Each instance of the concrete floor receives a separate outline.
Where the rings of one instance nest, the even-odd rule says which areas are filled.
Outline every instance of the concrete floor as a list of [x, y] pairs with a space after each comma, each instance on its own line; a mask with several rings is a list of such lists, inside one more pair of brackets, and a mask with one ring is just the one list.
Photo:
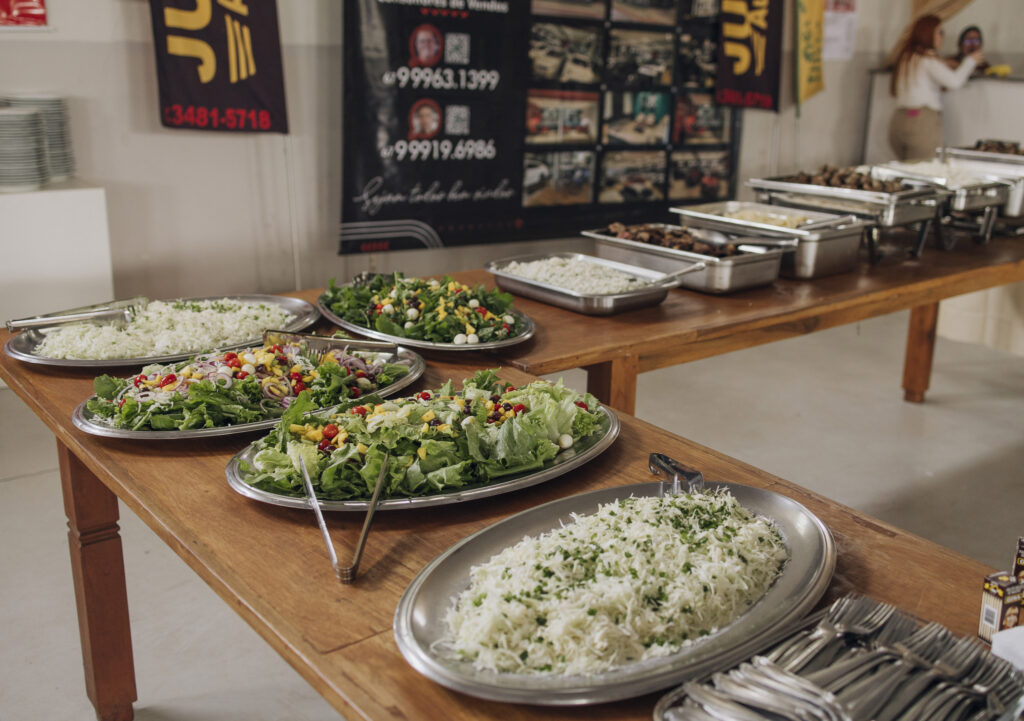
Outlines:
[[[640, 377], [638, 416], [1004, 570], [1009, 565], [1017, 536], [1024, 535], [1021, 470], [1024, 466], [1024, 358], [940, 338], [927, 404], [904, 404], [900, 384], [906, 315], [899, 314], [652, 373]], [[140, 721], [299, 721], [341, 718], [283, 661], [129, 511], [121, 511], [139, 698], [136, 717]], [[84, 688], [63, 512], [52, 436], [10, 390], [0, 390], [0, 627], [0, 721], [94, 718]], [[586, 379], [581, 370], [564, 374], [566, 382], [580, 388]]]

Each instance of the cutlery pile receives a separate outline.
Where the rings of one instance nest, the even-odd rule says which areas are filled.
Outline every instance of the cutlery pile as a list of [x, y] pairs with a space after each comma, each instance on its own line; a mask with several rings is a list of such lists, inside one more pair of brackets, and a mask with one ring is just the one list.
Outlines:
[[705, 721], [709, 719], [809, 721], [922, 721], [926, 720], [1009, 721], [1019, 718], [1024, 704], [1024, 675], [1007, 662], [993, 655], [975, 639], [958, 637], [937, 623], [923, 624], [893, 607], [864, 597], [850, 596], [838, 599], [815, 625], [791, 635], [769, 651], [727, 672], [719, 672], [701, 682], [690, 681], [664, 697], [655, 710], [654, 718], [666, 721]]

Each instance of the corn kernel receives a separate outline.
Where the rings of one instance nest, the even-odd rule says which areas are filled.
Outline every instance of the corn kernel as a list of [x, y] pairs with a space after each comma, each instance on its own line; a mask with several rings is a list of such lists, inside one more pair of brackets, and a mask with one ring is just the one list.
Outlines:
[[429, 423], [423, 423], [422, 427], [421, 428], [421, 433], [424, 434], [428, 432], [429, 428]]
[[365, 454], [368, 450], [368, 447], [362, 443], [358, 443], [356, 448], [357, 452], [361, 454]]
[[426, 451], [425, 447], [421, 446], [417, 449], [417, 454], [421, 460], [426, 458]]
[[307, 427], [304, 425], [294, 424], [289, 425], [289, 432], [296, 434], [303, 434], [307, 431]]
[[429, 410], [421, 416], [421, 421], [428, 422], [434, 419], [435, 417], [433, 410]]
[[315, 429], [313, 430], [307, 431], [304, 435], [305, 438], [311, 441], [319, 443], [323, 438], [323, 432], [319, 429]]
[[450, 431], [451, 427], [450, 424], [445, 423], [445, 424], [438, 425], [437, 430], [441, 432], [446, 432]]

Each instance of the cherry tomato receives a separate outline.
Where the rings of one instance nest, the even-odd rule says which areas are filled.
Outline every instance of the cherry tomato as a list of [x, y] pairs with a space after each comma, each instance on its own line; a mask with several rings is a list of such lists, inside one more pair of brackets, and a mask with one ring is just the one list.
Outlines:
[[279, 364], [285, 366], [289, 365], [287, 357], [283, 355], [279, 355], [274, 358]]
[[428, 391], [419, 392], [416, 396], [417, 399], [426, 400], [430, 400], [431, 396], [429, 392]]
[[140, 374], [134, 379], [133, 384], [135, 387], [139, 387], [146, 379], [146, 375]]
[[306, 389], [308, 387], [300, 380], [293, 382], [292, 386], [295, 393], [297, 394]]
[[324, 438], [318, 445], [318, 450], [325, 452], [329, 452], [332, 446], [330, 439]]
[[523, 404], [515, 404], [512, 409], [514, 413], [520, 413], [524, 411], [525, 409], [525, 405]]
[[476, 312], [482, 316], [485, 316], [487, 313], [487, 309], [482, 306], [478, 306], [475, 310], [476, 310]]
[[[361, 389], [354, 387], [350, 389], [352, 397], [356, 398], [360, 397], [362, 393]], [[365, 415], [365, 411], [364, 409], [363, 415]]]
[[365, 416], [367, 413], [367, 409], [363, 406], [357, 406], [353, 408], [350, 411], [361, 416]]
[[356, 378], [361, 378], [366, 377], [366, 373], [364, 371], [358, 370], [354, 373]]
[[224, 354], [223, 358], [225, 361], [229, 361], [233, 359], [237, 359], [238, 357], [237, 353], [233, 352], [228, 352]]
[[239, 370], [236, 374], [236, 378], [240, 380], [242, 380], [249, 376], [249, 372]]
[[118, 406], [119, 408], [123, 408], [124, 405], [126, 401], [126, 399], [122, 397], [119, 401]]
[[302, 374], [297, 372], [293, 372], [289, 374], [289, 378], [292, 380], [297, 381], [301, 381], [302, 379]]
[[575, 405], [587, 411], [589, 411], [589, 407], [588, 406], [585, 402], [581, 401], [577, 401], [576, 400]]
[[506, 394], [508, 392], [515, 391], [516, 387], [510, 384], [506, 384], [505, 390]]
[[242, 364], [241, 360], [236, 356], [236, 357], [225, 360], [225, 365], [232, 368], [241, 368]]
[[511, 328], [509, 324], [503, 322], [502, 326], [507, 332], [511, 333], [512, 328]]
[[338, 427], [334, 424], [327, 424], [322, 430], [323, 437], [329, 440], [332, 439], [338, 435], [339, 431]]
[[280, 354], [284, 352], [280, 345], [274, 344], [267, 348], [268, 352], [276, 354]]
[[160, 382], [159, 387], [164, 387], [172, 384], [177, 381], [177, 377], [173, 372], [164, 377]]

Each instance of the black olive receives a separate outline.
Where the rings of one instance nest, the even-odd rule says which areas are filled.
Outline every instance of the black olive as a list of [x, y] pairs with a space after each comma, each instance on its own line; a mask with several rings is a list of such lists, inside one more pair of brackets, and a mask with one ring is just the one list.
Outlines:
[[429, 423], [430, 426], [437, 426], [442, 425], [443, 421], [437, 418], [433, 418]]

